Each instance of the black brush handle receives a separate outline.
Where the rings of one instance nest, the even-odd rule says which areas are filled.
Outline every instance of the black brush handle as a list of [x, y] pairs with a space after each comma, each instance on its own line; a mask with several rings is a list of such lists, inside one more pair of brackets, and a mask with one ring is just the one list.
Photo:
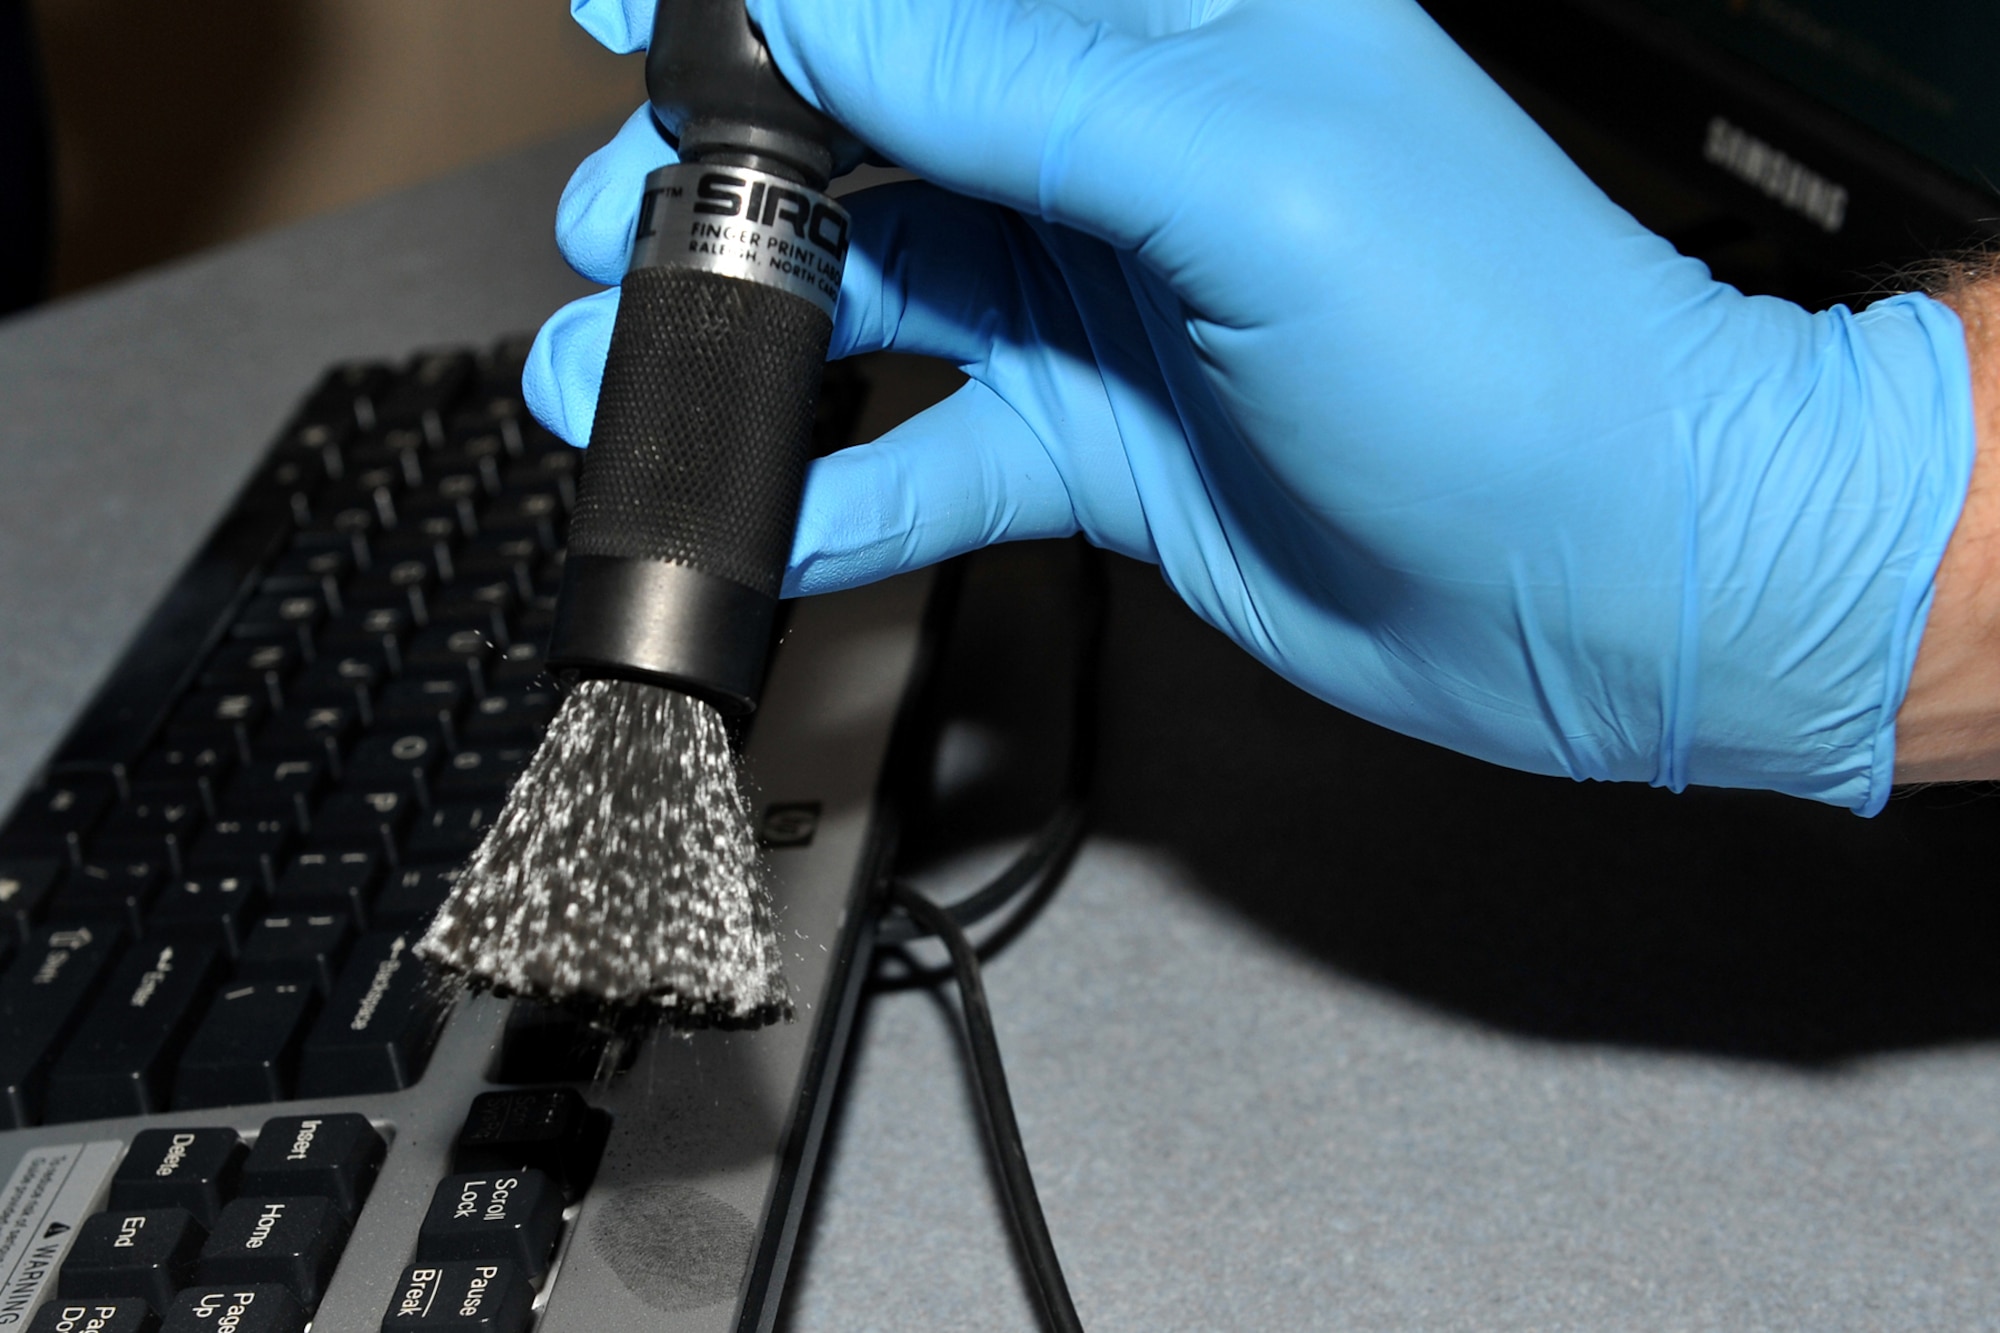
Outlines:
[[649, 175], [582, 473], [550, 655], [552, 665], [660, 682], [739, 714], [755, 709], [810, 449], [816, 402], [847, 245], [848, 216], [822, 191], [831, 172], [854, 165], [861, 147], [784, 83], [739, 0], [660, 0], [647, 65], [654, 113], [676, 140], [682, 161]]
[[588, 451], [584, 458], [551, 651], [554, 666], [656, 681], [741, 713], [754, 708], [796, 520], [846, 241], [847, 217], [832, 200], [794, 180], [746, 167], [676, 164], [650, 176], [633, 261], [624, 282]]

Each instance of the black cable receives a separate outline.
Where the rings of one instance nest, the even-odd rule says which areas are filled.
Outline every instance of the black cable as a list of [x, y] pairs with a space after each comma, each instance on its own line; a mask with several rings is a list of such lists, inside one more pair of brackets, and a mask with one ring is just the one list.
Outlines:
[[1042, 1211], [1011, 1100], [976, 953], [970, 941], [949, 912], [906, 884], [892, 881], [888, 890], [891, 901], [924, 929], [941, 941], [948, 951], [957, 982], [974, 1075], [1008, 1210], [1046, 1317], [1054, 1333], [1083, 1333]]
[[[1079, 542], [1081, 565], [1079, 620], [1072, 688], [1069, 749], [1063, 785], [1055, 810], [1006, 868], [978, 889], [948, 905], [940, 905], [905, 883], [892, 880], [887, 887], [888, 906], [898, 909], [879, 923], [877, 942], [891, 946], [934, 936], [944, 944], [959, 991], [973, 1072], [1008, 1213], [1048, 1326], [1056, 1333], [1083, 1333], [1040, 1204], [1013, 1109], [981, 974], [979, 954], [964, 931], [1010, 903], [1022, 903], [1011, 919], [987, 940], [986, 950], [996, 950], [1021, 931], [1052, 895], [1087, 831], [1090, 788], [1094, 776], [1099, 678], [1108, 607], [1107, 577], [1100, 552]], [[941, 974], [915, 968], [902, 984], [935, 984]]]
[[[1087, 830], [1090, 789], [1094, 775], [1099, 681], [1107, 608], [1106, 576], [1101, 552], [1081, 544], [1080, 611], [1075, 665], [1073, 669], [1069, 748], [1063, 785], [1056, 808], [1030, 841], [998, 875], [965, 897], [939, 907], [961, 928], [981, 922], [1027, 890], [1032, 904], [1069, 863]], [[876, 940], [883, 945], [901, 944], [928, 936], [908, 913], [884, 918]]]

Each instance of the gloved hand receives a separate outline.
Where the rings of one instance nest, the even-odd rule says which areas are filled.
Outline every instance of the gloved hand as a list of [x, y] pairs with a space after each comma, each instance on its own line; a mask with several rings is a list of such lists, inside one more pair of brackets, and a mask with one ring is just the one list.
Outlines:
[[[1200, 615], [1291, 680], [1341, 708], [1421, 738], [1523, 769], [1592, 778], [1771, 787], [1874, 812], [1889, 794], [1895, 728], [1939, 562], [1969, 482], [1974, 437], [1964, 341], [1955, 315], [1921, 295], [1819, 314], [1726, 288], [1612, 205], [1410, 0], [1068, 0], [1078, 11], [1019, 0], [749, 0], [779, 66], [807, 98], [926, 181], [854, 195], [853, 247], [833, 338], [835, 356], [888, 348], [948, 358], [971, 377], [957, 395], [878, 441], [820, 460], [809, 474], [787, 592], [854, 586], [994, 541], [1071, 534], [1152, 563]], [[579, 271], [609, 284], [620, 274], [644, 173], [672, 155], [643, 112], [578, 172], [563, 200], [558, 236]], [[552, 318], [530, 360], [528, 400], [552, 429], [585, 440], [616, 298], [606, 292]], [[644, 41], [651, 3], [574, 0], [583, 24], [621, 50]]]

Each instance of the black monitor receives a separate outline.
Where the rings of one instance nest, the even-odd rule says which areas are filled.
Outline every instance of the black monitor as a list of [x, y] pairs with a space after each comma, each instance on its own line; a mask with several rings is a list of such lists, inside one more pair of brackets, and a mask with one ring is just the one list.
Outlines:
[[1814, 304], [1865, 299], [1896, 284], [1896, 274], [1909, 264], [1992, 240], [2000, 230], [2000, 7], [1991, 0], [1423, 0], [1427, 8], [1620, 202], [1732, 283]]

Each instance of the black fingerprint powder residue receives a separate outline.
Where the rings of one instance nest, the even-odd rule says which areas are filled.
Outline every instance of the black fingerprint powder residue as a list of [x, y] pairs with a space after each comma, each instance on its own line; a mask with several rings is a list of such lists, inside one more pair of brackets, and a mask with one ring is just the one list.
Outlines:
[[754, 1237], [753, 1223], [742, 1211], [704, 1191], [675, 1183], [658, 1182], [622, 1188], [596, 1216], [590, 1235], [595, 1251], [633, 1294], [649, 1306], [666, 1312], [692, 1310], [731, 1300], [742, 1286]]

